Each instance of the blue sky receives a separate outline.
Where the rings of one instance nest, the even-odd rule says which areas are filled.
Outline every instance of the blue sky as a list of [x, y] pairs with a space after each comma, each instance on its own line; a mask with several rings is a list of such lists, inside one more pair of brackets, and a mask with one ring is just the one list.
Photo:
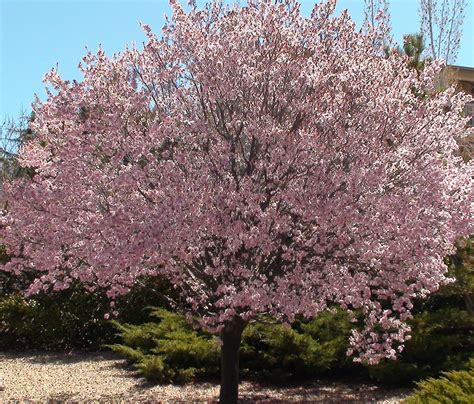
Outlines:
[[[139, 24], [139, 20], [149, 24], [155, 32], [159, 32], [163, 24], [165, 14], [171, 14], [167, 0], [0, 0], [0, 124], [6, 117], [17, 118], [22, 111], [29, 112], [35, 93], [44, 99], [44, 86], [42, 79], [45, 73], [58, 63], [60, 75], [66, 79], [80, 79], [77, 65], [88, 48], [95, 51], [100, 43], [108, 54], [123, 50], [124, 46], [134, 41], [140, 45], [145, 38]], [[391, 0], [391, 14], [394, 37], [400, 43], [403, 34], [417, 32], [419, 28], [418, 0]], [[474, 67], [474, 0], [467, 0], [468, 4], [461, 47], [456, 64]], [[337, 12], [347, 8], [355, 21], [360, 24], [363, 18], [363, 0], [339, 0]], [[303, 13], [308, 15], [316, 0], [301, 0]], [[200, 0], [198, 4], [203, 4], [206, 0]]]

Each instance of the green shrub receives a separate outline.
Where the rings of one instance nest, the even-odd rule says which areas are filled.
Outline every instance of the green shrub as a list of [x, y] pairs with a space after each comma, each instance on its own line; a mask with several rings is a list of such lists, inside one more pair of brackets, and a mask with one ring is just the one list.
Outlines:
[[140, 361], [136, 363], [135, 368], [148, 380], [159, 382], [163, 382], [167, 381], [168, 377], [167, 373], [165, 371], [165, 365], [162, 358], [158, 356], [151, 355], [147, 355], [142, 357]]
[[341, 312], [337, 312], [334, 316], [329, 313], [322, 313], [316, 318], [308, 322], [297, 322], [292, 327], [276, 324], [269, 325], [260, 323], [252, 324], [244, 331], [241, 352], [241, 366], [243, 375], [276, 383], [285, 383], [324, 374], [343, 367], [346, 362], [347, 339], [350, 328], [348, 318]]
[[[340, 312], [335, 315], [325, 314], [309, 323], [297, 322], [294, 328], [285, 325], [256, 323], [248, 326], [243, 335], [240, 359], [242, 375], [261, 380], [282, 383], [320, 375], [337, 368], [347, 361], [345, 354], [347, 347], [347, 337], [350, 327], [347, 317]], [[202, 331], [193, 330], [183, 316], [160, 309], [152, 311], [151, 315], [156, 318], [157, 322], [137, 325], [113, 323], [123, 344], [108, 345], [111, 349], [131, 361], [144, 377], [151, 380], [182, 382], [197, 378], [214, 377], [219, 375], [220, 352], [216, 337]], [[156, 364], [151, 360], [153, 356], [162, 359]], [[155, 368], [157, 375], [153, 374]]]
[[39, 295], [28, 299], [19, 294], [10, 294], [6, 296], [0, 297], [0, 349], [21, 348], [46, 348], [44, 349], [79, 347], [84, 348], [96, 348], [102, 344], [108, 335], [112, 335], [110, 326], [102, 319], [107, 306], [105, 302], [101, 305], [96, 296], [89, 297], [85, 294], [76, 290], [69, 291], [69, 302], [64, 293], [58, 292], [56, 301], [50, 297]]
[[417, 383], [418, 387], [414, 393], [403, 402], [406, 404], [428, 404], [432, 403], [459, 404], [469, 404], [474, 403], [474, 369], [464, 371], [459, 371], [443, 372], [443, 376], [438, 379], [431, 378]]
[[438, 376], [442, 371], [467, 369], [470, 358], [474, 357], [474, 318], [464, 308], [446, 307], [430, 311], [425, 311], [416, 315], [410, 323], [413, 329], [412, 339], [405, 344], [405, 349], [397, 361], [387, 360], [378, 365], [368, 367], [370, 376], [375, 381], [391, 385], [409, 384], [415, 381], [432, 376]]
[[241, 348], [241, 368], [244, 375], [275, 382], [283, 382], [288, 379], [302, 378], [305, 373], [305, 359], [311, 362], [318, 353], [320, 347], [311, 337], [302, 335], [298, 333], [290, 327], [282, 325], [275, 325], [253, 324], [244, 331], [242, 347]]
[[41, 329], [31, 320], [37, 317], [38, 311], [37, 305], [29, 303], [19, 295], [15, 294], [0, 298], [0, 349], [6, 349], [14, 347], [18, 345], [27, 345], [32, 341], [40, 337]]
[[132, 348], [132, 347], [120, 344], [110, 344], [104, 346], [107, 347], [118, 353], [118, 354], [126, 359], [132, 363], [139, 363], [145, 359], [145, 355], [141, 349], [137, 348]]
[[192, 329], [183, 316], [160, 309], [153, 309], [151, 314], [157, 321], [153, 323], [147, 323], [139, 325], [123, 324], [112, 322], [122, 340], [122, 344], [107, 345], [109, 348], [134, 363], [134, 367], [146, 378], [152, 381], [165, 382], [184, 382], [197, 378], [216, 376], [219, 371], [219, 348], [216, 338], [205, 332], [198, 332]]
[[330, 360], [330, 365], [328, 368], [332, 374], [354, 372], [360, 374], [364, 372], [362, 365], [357, 364], [353, 362], [353, 358], [347, 356], [347, 351], [349, 347], [349, 339], [351, 331], [354, 326], [350, 321], [347, 313], [341, 310], [336, 310], [335, 312], [325, 311], [319, 314], [314, 318], [308, 321], [295, 324], [294, 327], [298, 327], [302, 333], [309, 335], [321, 344], [326, 355]]
[[[28, 274], [18, 276], [0, 271], [0, 349], [24, 348], [62, 349], [75, 347], [85, 349], [99, 349], [103, 344], [118, 342], [110, 322], [104, 320], [104, 315], [110, 311], [109, 300], [106, 296], [104, 289], [90, 292], [79, 282], [73, 282], [68, 289], [60, 291], [45, 291], [26, 299], [18, 291], [24, 289], [29, 282], [27, 278]], [[143, 279], [143, 285], [135, 288], [127, 295], [117, 299], [115, 308], [120, 314], [121, 321], [133, 324], [146, 322], [150, 320], [149, 310], [145, 310], [149, 304], [158, 305], [164, 305], [166, 300], [163, 295], [173, 296], [168, 284], [151, 279]], [[0, 245], [0, 260], [2, 250]]]

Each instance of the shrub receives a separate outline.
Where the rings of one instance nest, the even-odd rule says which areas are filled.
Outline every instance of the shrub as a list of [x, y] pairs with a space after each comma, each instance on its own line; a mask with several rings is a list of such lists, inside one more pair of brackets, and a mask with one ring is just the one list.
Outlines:
[[296, 379], [305, 377], [309, 367], [314, 367], [320, 364], [321, 369], [326, 368], [324, 360], [318, 363], [317, 359], [322, 353], [320, 345], [309, 336], [300, 334], [288, 326], [276, 325], [255, 324], [250, 326], [244, 331], [241, 352], [241, 368], [244, 375], [252, 376], [257, 378], [274, 382], [284, 382], [289, 379]]
[[72, 289], [67, 293], [59, 292], [53, 296], [42, 294], [28, 299], [19, 294], [10, 294], [6, 296], [0, 297], [0, 349], [23, 348], [40, 348], [51, 349], [76, 347], [93, 349], [99, 347], [112, 334], [110, 325], [102, 320], [107, 308], [107, 303], [101, 300], [100, 296], [85, 294], [82, 290]]
[[106, 345], [111, 349], [132, 362], [137, 370], [148, 380], [160, 382], [184, 382], [197, 378], [216, 376], [219, 370], [219, 347], [216, 338], [207, 333], [193, 330], [183, 316], [161, 309], [153, 309], [150, 314], [158, 321], [139, 325], [121, 324], [115, 321], [113, 323], [123, 344]]
[[33, 341], [37, 340], [42, 330], [31, 320], [37, 317], [38, 311], [37, 305], [29, 303], [19, 295], [10, 295], [0, 299], [0, 349], [6, 349], [21, 345], [28, 345]]
[[[418, 314], [412, 322], [414, 330], [413, 339], [407, 343], [405, 351], [399, 360], [384, 362], [376, 366], [364, 366], [354, 363], [346, 354], [351, 326], [346, 314], [339, 311], [333, 313], [325, 312], [310, 321], [297, 321], [291, 327], [279, 324], [253, 323], [245, 329], [242, 340], [240, 361], [242, 376], [275, 383], [286, 383], [324, 375], [358, 374], [363, 376], [368, 372], [374, 381], [398, 385], [415, 381], [428, 376], [439, 375], [443, 370], [466, 369], [474, 351], [472, 336], [472, 319], [464, 309], [449, 307]], [[193, 330], [183, 316], [160, 309], [151, 313], [159, 322], [136, 325], [113, 322], [122, 341], [121, 345], [112, 345], [112, 349], [133, 362], [143, 375], [151, 380], [186, 381], [197, 378], [218, 376], [219, 366], [219, 350], [216, 338], [204, 332]], [[161, 358], [164, 367], [154, 365], [150, 359], [154, 356]], [[158, 375], [152, 376], [154, 367], [158, 369]]]
[[[104, 321], [104, 315], [110, 311], [109, 300], [102, 289], [92, 292], [87, 291], [80, 282], [74, 282], [67, 290], [57, 291], [44, 291], [29, 298], [24, 297], [17, 291], [24, 286], [25, 280], [14, 275], [0, 272], [0, 349], [21, 348], [61, 349], [66, 348], [99, 349], [103, 344], [117, 342], [113, 328], [108, 321]], [[148, 304], [165, 305], [164, 295], [172, 296], [169, 286], [165, 284], [156, 284], [156, 281], [144, 279], [143, 286], [135, 288], [127, 295], [117, 299], [115, 308], [120, 314], [121, 320], [130, 323], [142, 323], [150, 320], [149, 310], [145, 310]]]
[[[282, 383], [313, 377], [341, 367], [347, 360], [345, 353], [347, 346], [347, 334], [350, 328], [347, 318], [344, 314], [338, 313], [334, 316], [323, 313], [321, 317], [305, 323], [301, 322], [296, 323], [293, 328], [285, 325], [256, 323], [248, 326], [244, 332], [241, 350], [241, 363], [242, 375], [261, 380]], [[114, 323], [123, 344], [108, 345], [111, 349], [131, 361], [144, 377], [151, 380], [162, 381], [184, 382], [195, 378], [212, 377], [218, 376], [219, 372], [220, 355], [217, 339], [206, 332], [193, 330], [183, 316], [160, 309], [150, 313], [159, 321], [138, 325]], [[158, 357], [161, 361], [154, 363], [151, 357]]]
[[348, 334], [350, 333], [350, 324], [346, 314], [339, 311], [334, 314], [325, 311], [310, 321], [298, 321], [292, 327], [276, 324], [269, 325], [260, 323], [252, 324], [244, 331], [241, 352], [242, 375], [276, 383], [285, 383], [324, 374], [330, 372], [341, 371], [350, 360], [346, 355]]
[[442, 371], [451, 370], [462, 370], [468, 368], [469, 359], [474, 356], [474, 319], [465, 309], [457, 307], [445, 307], [428, 311], [424, 311], [416, 315], [411, 322], [413, 331], [411, 340], [406, 343], [405, 348], [399, 359], [395, 361], [387, 360], [375, 366], [368, 367], [370, 376], [373, 380], [387, 384], [407, 384], [432, 376], [438, 376]]
[[417, 383], [418, 387], [414, 393], [403, 402], [406, 404], [416, 404], [443, 403], [470, 404], [474, 402], [474, 369], [463, 371], [459, 371], [443, 372], [443, 376], [438, 379], [430, 378], [421, 382]]

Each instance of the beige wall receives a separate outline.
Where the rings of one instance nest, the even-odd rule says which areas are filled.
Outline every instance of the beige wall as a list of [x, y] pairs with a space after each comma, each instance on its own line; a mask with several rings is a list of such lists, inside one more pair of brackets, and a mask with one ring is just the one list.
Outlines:
[[[474, 68], [457, 66], [447, 66], [442, 75], [442, 82], [446, 84], [456, 83], [460, 91], [463, 91], [474, 96]], [[474, 158], [474, 137], [472, 135], [459, 140], [460, 149], [459, 150], [460, 155], [466, 160]], [[465, 114], [472, 117], [467, 126], [474, 127], [474, 102], [466, 104], [465, 110]]]
[[442, 74], [443, 78], [442, 81], [448, 84], [455, 82], [458, 84], [460, 90], [464, 91], [474, 96], [474, 68], [469, 67], [455, 66], [447, 66]]

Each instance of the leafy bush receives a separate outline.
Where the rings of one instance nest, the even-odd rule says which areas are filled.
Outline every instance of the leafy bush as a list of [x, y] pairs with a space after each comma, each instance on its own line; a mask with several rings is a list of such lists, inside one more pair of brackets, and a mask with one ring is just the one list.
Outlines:
[[417, 383], [418, 387], [413, 395], [404, 400], [404, 404], [419, 404], [442, 403], [470, 404], [474, 402], [474, 370], [459, 371], [443, 372], [443, 376], [438, 379], [430, 378], [421, 382]]
[[[298, 321], [291, 327], [279, 324], [253, 323], [245, 329], [242, 340], [240, 360], [242, 376], [275, 383], [286, 383], [324, 375], [332, 376], [351, 373], [363, 376], [368, 373], [373, 381], [399, 385], [416, 381], [429, 376], [438, 375], [445, 370], [468, 368], [469, 359], [474, 356], [473, 319], [463, 308], [449, 307], [429, 312], [425, 311], [416, 316], [412, 322], [414, 333], [400, 359], [396, 361], [387, 361], [375, 366], [363, 366], [355, 363], [346, 354], [350, 332], [352, 325], [344, 312], [338, 311], [334, 313], [325, 312], [310, 321]], [[218, 376], [219, 367], [219, 350], [216, 338], [204, 332], [193, 330], [183, 316], [162, 310], [156, 310], [151, 313], [159, 322], [138, 325], [113, 323], [118, 332], [123, 344], [114, 344], [111, 348], [131, 361], [146, 378], [153, 380], [182, 382], [197, 378]], [[152, 357], [159, 357], [162, 361], [154, 362]]]
[[[327, 313], [309, 323], [296, 323], [293, 328], [283, 325], [258, 323], [249, 325], [244, 332], [242, 341], [240, 361], [243, 375], [260, 380], [282, 383], [315, 376], [343, 366], [346, 361], [347, 335], [350, 329], [348, 320], [344, 314], [339, 313], [334, 316]], [[193, 330], [183, 316], [159, 309], [152, 312], [153, 316], [157, 318], [158, 322], [138, 325], [114, 323], [123, 344], [108, 345], [110, 348], [133, 363], [143, 376], [150, 380], [182, 382], [197, 378], [218, 376], [219, 372], [220, 353], [217, 338], [205, 332]], [[161, 358], [154, 362], [154, 357]]]
[[251, 325], [244, 331], [241, 353], [241, 366], [243, 375], [276, 383], [285, 383], [328, 373], [341, 372], [349, 361], [352, 367], [356, 367], [346, 355], [348, 336], [350, 332], [350, 323], [345, 313], [339, 311], [334, 314], [324, 312], [314, 319], [308, 322], [297, 322], [291, 327], [277, 324], [269, 325], [259, 323]]
[[257, 378], [274, 382], [284, 382], [289, 379], [300, 379], [306, 376], [309, 368], [316, 368], [320, 371], [327, 369], [328, 363], [320, 344], [308, 335], [300, 334], [289, 326], [279, 325], [273, 325], [255, 324], [247, 328], [244, 332], [241, 353], [241, 367], [244, 375], [253, 376]]
[[112, 323], [117, 329], [122, 340], [122, 344], [113, 344], [108, 347], [128, 359], [141, 374], [149, 380], [161, 382], [167, 381], [180, 382], [185, 382], [195, 378], [209, 377], [217, 375], [219, 370], [219, 347], [216, 338], [205, 332], [198, 332], [192, 329], [183, 316], [160, 309], [154, 309], [150, 315], [156, 318], [157, 322], [138, 325], [123, 324], [113, 321]]
[[56, 293], [54, 296], [43, 294], [27, 299], [19, 294], [10, 294], [0, 298], [0, 349], [19, 348], [43, 348], [47, 349], [76, 347], [87, 348], [98, 348], [112, 333], [112, 328], [103, 319], [108, 303], [106, 299], [96, 294], [88, 295], [78, 287], [74, 287], [70, 290]]
[[29, 345], [30, 342], [38, 339], [40, 331], [31, 320], [37, 317], [37, 306], [33, 304], [29, 304], [19, 295], [10, 295], [0, 299], [0, 349], [5, 349], [14, 347], [18, 345]]
[[416, 315], [411, 322], [413, 331], [411, 340], [406, 343], [405, 348], [399, 359], [395, 361], [387, 360], [375, 366], [368, 367], [370, 376], [373, 380], [387, 384], [407, 384], [431, 376], [437, 376], [444, 370], [460, 370], [467, 369], [470, 358], [474, 357], [474, 318], [465, 309], [456, 307], [445, 307], [430, 311], [425, 311]]
[[[23, 288], [26, 281], [22, 278], [9, 274], [1, 273], [2, 277], [0, 281], [0, 349], [25, 348], [63, 349], [72, 347], [90, 349], [99, 349], [103, 344], [117, 342], [113, 328], [109, 322], [104, 320], [104, 315], [110, 311], [110, 303], [103, 289], [92, 292], [87, 291], [81, 283], [75, 282], [68, 289], [60, 291], [45, 291], [26, 299], [17, 290]], [[131, 323], [142, 323], [150, 319], [146, 308], [148, 304], [165, 305], [165, 300], [162, 295], [172, 295], [167, 284], [155, 284], [156, 280], [144, 280], [144, 287], [133, 289], [129, 294], [117, 299], [115, 308], [120, 314], [121, 320]]]

